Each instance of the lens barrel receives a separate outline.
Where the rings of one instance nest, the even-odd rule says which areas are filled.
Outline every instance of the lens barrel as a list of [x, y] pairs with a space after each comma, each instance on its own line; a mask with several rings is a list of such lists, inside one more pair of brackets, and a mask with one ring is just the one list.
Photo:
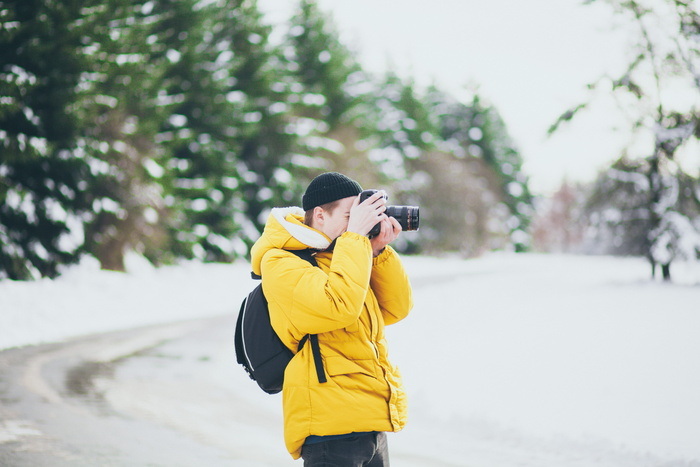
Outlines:
[[404, 231], [416, 231], [419, 227], [419, 206], [387, 206], [385, 212], [387, 216], [396, 218]]

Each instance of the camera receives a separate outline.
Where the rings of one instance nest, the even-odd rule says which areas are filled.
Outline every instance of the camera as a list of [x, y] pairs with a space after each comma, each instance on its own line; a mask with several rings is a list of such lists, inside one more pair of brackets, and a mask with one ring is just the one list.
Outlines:
[[[399, 223], [404, 231], [416, 231], [419, 227], [419, 206], [399, 206], [387, 205], [386, 208], [385, 214], [390, 217], [394, 217]], [[378, 190], [369, 189], [371, 190], [365, 190], [360, 193], [360, 204], [368, 198], [377, 192]], [[369, 238], [372, 238], [381, 232], [381, 226], [378, 222], [368, 234]], [[383, 199], [389, 199], [385, 194]]]

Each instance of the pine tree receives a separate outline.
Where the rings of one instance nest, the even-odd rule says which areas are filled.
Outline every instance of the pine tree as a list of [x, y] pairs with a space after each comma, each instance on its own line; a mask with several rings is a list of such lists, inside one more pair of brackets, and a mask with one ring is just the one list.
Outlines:
[[24, 279], [58, 275], [61, 264], [78, 261], [84, 234], [80, 217], [90, 206], [83, 193], [91, 178], [86, 161], [73, 153], [80, 129], [74, 106], [79, 82], [86, 68], [81, 53], [84, 35], [89, 26], [86, 16], [97, 2], [83, 1], [45, 2], [38, 0], [1, 0], [0, 5], [0, 128], [0, 278]]
[[301, 0], [291, 23], [283, 50], [289, 76], [292, 81], [290, 101], [293, 131], [299, 136], [296, 151], [305, 157], [300, 159], [298, 174], [307, 182], [321, 170], [339, 171], [357, 179], [367, 186], [374, 186], [377, 180], [372, 170], [367, 170], [369, 163], [366, 145], [361, 142], [375, 133], [365, 125], [365, 113], [374, 111], [367, 106], [367, 96], [370, 91], [370, 80], [359, 64], [353, 52], [340, 41], [339, 34], [331, 17], [320, 9], [315, 1]]
[[479, 148], [483, 159], [492, 169], [496, 176], [503, 202], [507, 207], [510, 215], [507, 220], [507, 227], [510, 233], [510, 238], [516, 252], [523, 252], [530, 248], [529, 226], [533, 210], [533, 197], [529, 190], [528, 179], [522, 168], [523, 162], [522, 158], [507, 130], [506, 126], [497, 110], [492, 106], [484, 106], [476, 93], [470, 107], [475, 111], [477, 122], [482, 122], [482, 126], [475, 126], [469, 129], [470, 144]]
[[450, 149], [459, 159], [466, 160], [473, 158], [482, 160], [490, 170], [491, 174], [485, 177], [489, 191], [496, 193], [497, 202], [494, 213], [505, 228], [509, 236], [508, 243], [518, 252], [528, 250], [530, 243], [528, 232], [533, 209], [533, 198], [529, 190], [527, 177], [522, 170], [522, 158], [515, 146], [498, 111], [493, 106], [484, 104], [478, 92], [473, 92], [471, 102], [465, 103], [459, 102], [434, 87], [430, 90], [428, 99], [434, 114], [438, 115], [439, 139], [444, 142], [443, 146]]
[[198, 7], [195, 1], [169, 0], [158, 3], [164, 17], [154, 31], [154, 42], [160, 44], [167, 62], [159, 95], [166, 113], [160, 121], [156, 140], [161, 148], [158, 166], [163, 168], [163, 183], [166, 194], [160, 220], [166, 229], [165, 255], [150, 250], [147, 255], [165, 261], [180, 257], [219, 261], [230, 260], [242, 252], [231, 239], [235, 238], [238, 228], [234, 221], [237, 203], [236, 192], [239, 182], [236, 166], [238, 148], [234, 137], [241, 123], [236, 119], [240, 112], [230, 100], [228, 90], [236, 79], [229, 71], [234, 55], [231, 51], [232, 39], [227, 32], [226, 16], [240, 13], [238, 7], [224, 2], [212, 3]]
[[235, 171], [238, 182], [237, 192], [241, 215], [236, 216], [236, 223], [242, 227], [240, 238], [250, 247], [264, 227], [268, 210], [275, 206], [288, 205], [299, 197], [301, 186], [293, 175], [293, 147], [296, 136], [290, 128], [290, 105], [288, 101], [290, 82], [282, 65], [281, 52], [269, 44], [270, 27], [264, 24], [255, 1], [224, 1], [222, 10], [227, 16], [220, 21], [225, 26], [221, 32], [227, 39], [232, 59], [228, 67], [229, 80], [225, 95], [227, 100], [234, 104], [228, 131], [233, 133], [236, 163]]
[[306, 104], [306, 116], [321, 119], [332, 129], [341, 123], [348, 120], [349, 111], [358, 103], [358, 96], [351, 91], [351, 86], [358, 84], [352, 80], [361, 75], [361, 68], [353, 55], [345, 45], [340, 41], [337, 29], [330, 16], [322, 12], [314, 0], [301, 0], [297, 13], [293, 16], [288, 40], [293, 54], [294, 74], [303, 87], [302, 104]]
[[[435, 128], [433, 120], [413, 81], [409, 79], [404, 81], [393, 72], [389, 72], [374, 86], [374, 90], [366, 105], [367, 110], [362, 120], [363, 127], [369, 129], [367, 141], [371, 143], [369, 154], [370, 161], [377, 167], [382, 185], [390, 193], [389, 204], [408, 205], [419, 205], [422, 209], [421, 227], [418, 233], [402, 236], [402, 244], [397, 245], [400, 250], [407, 252], [429, 251], [435, 244], [445, 240], [442, 227], [434, 216], [436, 205], [431, 202], [430, 191], [426, 191], [425, 163], [430, 164], [430, 153], [435, 147]], [[430, 242], [431, 237], [438, 242]]]
[[90, 188], [93, 204], [93, 214], [86, 219], [86, 251], [96, 256], [104, 269], [125, 270], [124, 257], [130, 250], [145, 250], [144, 244], [158, 237], [155, 232], [157, 211], [162, 205], [162, 191], [158, 180], [162, 171], [156, 162], [158, 149], [155, 143], [157, 124], [162, 115], [158, 100], [160, 84], [166, 62], [152, 38], [152, 31], [165, 9], [160, 2], [112, 0], [106, 9], [96, 12], [92, 48], [90, 54], [93, 77], [84, 82], [80, 102], [85, 110], [83, 131], [87, 157], [95, 174], [95, 181]]

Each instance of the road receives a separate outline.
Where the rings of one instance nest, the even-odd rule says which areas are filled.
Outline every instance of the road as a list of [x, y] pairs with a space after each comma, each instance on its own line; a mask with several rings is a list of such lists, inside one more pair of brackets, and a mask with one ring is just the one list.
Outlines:
[[[284, 450], [275, 408], [280, 399], [271, 399], [269, 416], [257, 410], [245, 432], [256, 430], [269, 431], [270, 446], [263, 452], [264, 446], [248, 446], [250, 438], [241, 439], [236, 420], [245, 419], [246, 399], [238, 399], [232, 385], [241, 383], [242, 369], [234, 368], [233, 340], [234, 316], [157, 326], [87, 337], [66, 343], [13, 349], [0, 353], [0, 467], [68, 467], [127, 466], [131, 467], [258, 466], [295, 464]], [[248, 391], [257, 391], [253, 381], [242, 382]]]
[[[282, 433], [281, 397], [264, 395], [236, 363], [232, 342], [236, 316], [229, 316], [147, 327], [91, 336], [62, 343], [28, 347], [0, 352], [0, 467], [269, 467], [300, 466], [285, 452]], [[403, 467], [506, 466], [552, 467], [557, 465], [586, 466], [659, 466], [654, 460], [640, 463], [638, 458], [583, 446], [542, 445], [487, 425], [436, 425], [430, 421], [417, 419], [412, 429], [391, 440], [392, 464]], [[421, 440], [435, 439], [436, 429], [444, 441], [441, 452], [420, 449]]]
[[[266, 396], [235, 361], [233, 338], [236, 315], [232, 313], [221, 317], [152, 326], [89, 336], [60, 343], [24, 347], [0, 352], [0, 467], [230, 467], [299, 466], [286, 451], [283, 440], [280, 395]], [[391, 456], [407, 467], [454, 464], [422, 459], [420, 455], [396, 453]], [[417, 285], [423, 286], [441, 278], [426, 278]]]
[[[389, 438], [394, 467], [561, 467], [700, 467], [696, 450], [700, 406], [697, 397], [700, 381], [697, 346], [697, 289], [635, 282], [613, 283], [593, 278], [586, 261], [552, 267], [548, 258], [537, 258], [537, 269], [512, 260], [480, 270], [468, 269], [443, 270], [444, 275], [422, 274], [414, 281], [416, 307], [410, 319], [387, 329], [393, 361], [401, 367], [411, 403], [407, 429]], [[0, 467], [269, 467], [300, 466], [285, 451], [282, 434], [281, 397], [265, 395], [235, 362], [233, 343], [235, 312], [226, 316], [108, 333], [54, 344], [0, 351]]]

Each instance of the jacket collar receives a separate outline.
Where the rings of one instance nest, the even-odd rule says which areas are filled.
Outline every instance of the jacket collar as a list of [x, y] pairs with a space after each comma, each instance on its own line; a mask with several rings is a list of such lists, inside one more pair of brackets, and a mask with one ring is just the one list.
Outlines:
[[327, 249], [331, 244], [327, 236], [318, 231], [298, 222], [294, 222], [288, 219], [289, 214], [304, 217], [304, 211], [298, 207], [288, 207], [284, 208], [273, 208], [270, 215], [279, 223], [281, 227], [289, 233], [293, 238], [312, 249], [323, 250]]

